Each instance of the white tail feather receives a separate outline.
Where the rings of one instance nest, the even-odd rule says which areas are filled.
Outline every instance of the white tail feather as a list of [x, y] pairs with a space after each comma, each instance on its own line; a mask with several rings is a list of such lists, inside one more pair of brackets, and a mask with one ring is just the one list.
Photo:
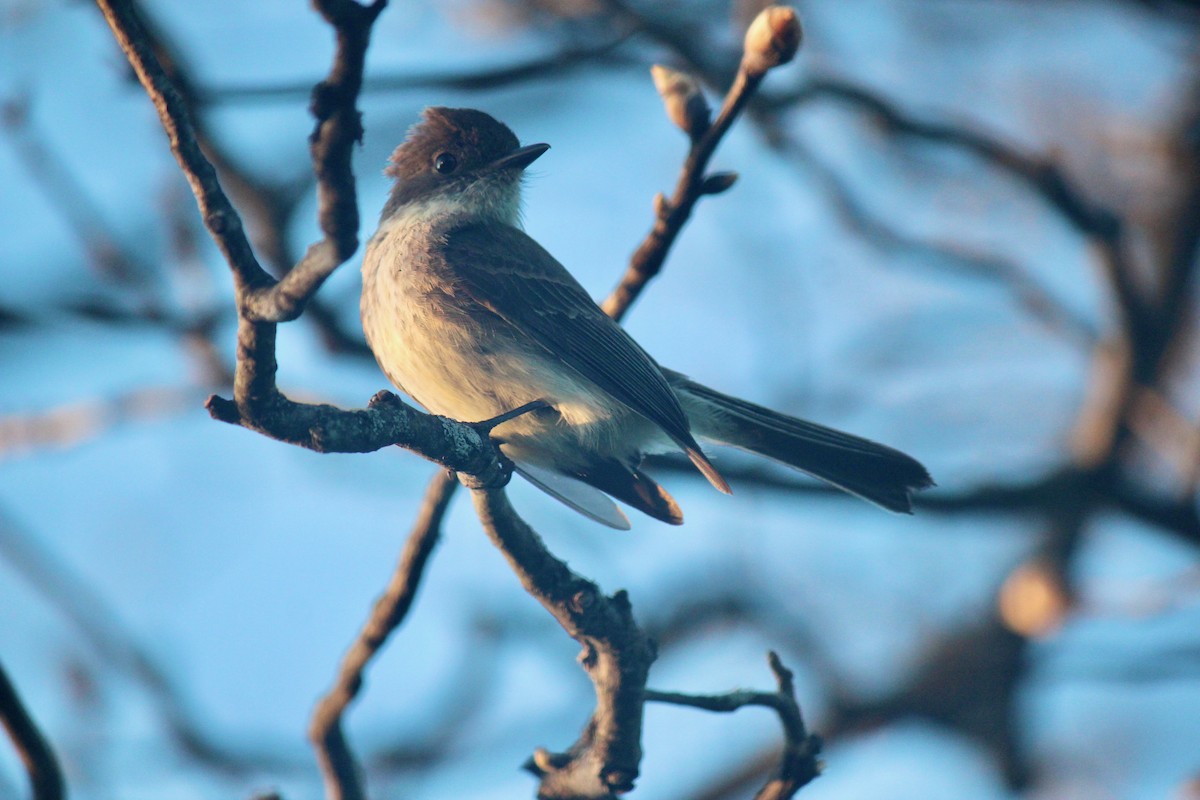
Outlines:
[[515, 471], [535, 486], [571, 508], [599, 523], [618, 530], [630, 530], [631, 524], [626, 516], [610, 497], [599, 490], [575, 479], [526, 463], [514, 462]]

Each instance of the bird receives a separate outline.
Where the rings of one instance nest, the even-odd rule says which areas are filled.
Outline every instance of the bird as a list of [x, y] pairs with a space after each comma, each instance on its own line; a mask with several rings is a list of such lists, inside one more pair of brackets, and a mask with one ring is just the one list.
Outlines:
[[729, 445], [780, 462], [891, 511], [912, 513], [912, 494], [934, 483], [919, 461], [885, 445], [791, 416], [715, 390], [658, 364], [617, 322], [605, 314], [568, 270], [525, 231], [520, 220], [524, 170], [550, 148], [545, 143], [522, 145], [509, 127], [479, 109], [428, 107], [391, 157], [385, 172], [394, 182], [362, 261], [361, 319], [366, 340], [386, 378], [430, 412], [462, 421], [503, 420], [489, 432], [517, 474], [583, 514], [612, 528], [629, 529], [631, 523], [612, 498], [668, 524], [682, 524], [684, 515], [673, 497], [641, 468], [646, 454], [681, 451], [713, 487], [727, 494], [732, 490], [699, 444]]

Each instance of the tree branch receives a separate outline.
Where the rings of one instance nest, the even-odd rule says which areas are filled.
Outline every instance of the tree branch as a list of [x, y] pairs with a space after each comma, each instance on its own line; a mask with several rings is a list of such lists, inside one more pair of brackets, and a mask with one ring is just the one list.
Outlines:
[[773, 709], [778, 715], [784, 731], [785, 741], [781, 761], [775, 773], [755, 796], [755, 800], [787, 800], [822, 772], [822, 764], [818, 757], [821, 750], [821, 739], [807, 732], [799, 706], [795, 698], [793, 673], [785, 667], [777, 654], [772, 650], [768, 655], [768, 662], [777, 682], [777, 690], [773, 692], [739, 690], [720, 695], [697, 695], [647, 690], [644, 697], [647, 701], [686, 706], [721, 713], [729, 713], [747, 706], [759, 706]]
[[704, 193], [702, 189], [705, 170], [718, 144], [761, 81], [762, 75], [750, 76], [740, 69], [734, 83], [727, 94], [720, 114], [710, 129], [692, 144], [670, 201], [658, 194], [655, 201], [655, 221], [651, 230], [632, 256], [626, 271], [602, 307], [605, 312], [618, 321], [622, 319], [648, 282], [660, 272], [671, 247], [689, 218], [696, 203]]
[[136, 9], [130, 0], [96, 0], [123, 51], [157, 110], [175, 155], [195, 195], [206, 226], [233, 271], [239, 287], [265, 287], [274, 283], [259, 265], [244, 234], [240, 219], [220, 187], [214, 168], [201, 151], [185, 102], [157, 60]]
[[31, 785], [33, 800], [63, 800], [65, 793], [64, 779], [56, 757], [39, 729], [22, 702], [4, 667], [0, 663], [0, 719], [25, 767]]
[[528, 593], [535, 597], [583, 648], [579, 659], [596, 687], [597, 707], [579, 739], [565, 754], [538, 750], [527, 768], [541, 779], [538, 798], [606, 798], [632, 789], [640, 767], [643, 693], [649, 669], [656, 655], [654, 645], [635, 623], [627, 594], [622, 590], [608, 597], [592, 582], [575, 573], [548, 551], [537, 533], [514, 512], [503, 489], [473, 489], [473, 502], [488, 536], [502, 552]]
[[[628, 33], [619, 33], [596, 42], [572, 43], [554, 52], [514, 63], [475, 71], [415, 74], [408, 72], [364, 78], [362, 93], [367, 94], [413, 90], [430, 90], [475, 92], [496, 89], [546, 78], [558, 80], [567, 72], [602, 60], [606, 63], [618, 60], [615, 51], [631, 37]], [[231, 104], [282, 101], [288, 102], [311, 93], [312, 81], [297, 81], [268, 85], [221, 86], [204, 91], [201, 96], [209, 103]]]
[[[655, 197], [655, 221], [651, 230], [632, 256], [627, 269], [617, 286], [602, 305], [603, 310], [618, 321], [622, 319], [646, 284], [660, 272], [670, 249], [701, 197], [727, 190], [736, 178], [736, 174], [706, 175], [707, 166], [719, 143], [751, 98], [769, 69], [791, 60], [798, 48], [801, 34], [794, 12], [780, 7], [771, 7], [760, 14], [747, 33], [742, 60], [716, 119], [709, 125], [707, 119], [707, 107], [697, 87], [693, 96], [686, 98], [675, 96], [660, 87], [667, 105], [668, 114], [680, 124], [672, 108], [673, 103], [697, 103], [703, 107], [702, 119], [693, 119], [685, 128], [691, 139], [691, 145], [670, 200], [660, 194]], [[765, 22], [773, 8], [788, 18], [784, 23]], [[779, 53], [769, 52], [773, 48], [781, 48]]]
[[159, 114], [174, 153], [191, 186], [207, 227], [233, 272], [239, 313], [238, 348], [233, 401], [213, 396], [207, 405], [214, 418], [245, 427], [276, 439], [323, 452], [370, 452], [394, 443], [411, 449], [447, 468], [476, 475], [489, 482], [506, 482], [507, 470], [489, 439], [473, 426], [419, 413], [386, 392], [379, 394], [366, 410], [346, 411], [329, 406], [295, 403], [276, 388], [275, 323], [295, 318], [324, 280], [357, 246], [357, 209], [349, 156], [362, 131], [355, 103], [370, 30], [386, 0], [362, 7], [353, 0], [320, 0], [316, 6], [337, 30], [338, 47], [329, 77], [314, 92], [313, 110], [318, 119], [311, 146], [318, 183], [320, 223], [325, 236], [282, 281], [276, 282], [259, 264], [246, 237], [241, 220], [218, 183], [215, 170], [199, 146], [186, 104], [160, 65], [130, 0], [98, 0], [101, 10]]
[[318, 703], [311, 722], [309, 736], [314, 745], [325, 781], [326, 795], [331, 800], [365, 800], [366, 796], [358, 766], [344, 737], [341, 721], [346, 710], [362, 688], [365, 669], [407, 615], [414, 600], [428, 560], [439, 540], [441, 524], [457, 483], [453, 474], [443, 471], [435, 475], [428, 488], [423, 503], [399, 562], [383, 595], [378, 599], [370, 616], [356, 640], [344, 657], [334, 686]]
[[[249, 170], [235, 158], [209, 128], [205, 115], [210, 95], [193, 81], [180, 53], [168, 36], [136, 3], [133, 8], [138, 17], [150, 48], [169, 80], [176, 88], [190, 118], [197, 143], [204, 155], [213, 163], [222, 185], [246, 219], [250, 240], [275, 275], [289, 272], [296, 260], [286, 232], [290, 220], [305, 192], [306, 184], [271, 183], [253, 176]], [[346, 332], [336, 314], [316, 297], [310, 297], [306, 303], [310, 318], [316, 323], [327, 346], [336, 351], [370, 356], [367, 346]], [[314, 87], [310, 81], [302, 91], [310, 97]]]

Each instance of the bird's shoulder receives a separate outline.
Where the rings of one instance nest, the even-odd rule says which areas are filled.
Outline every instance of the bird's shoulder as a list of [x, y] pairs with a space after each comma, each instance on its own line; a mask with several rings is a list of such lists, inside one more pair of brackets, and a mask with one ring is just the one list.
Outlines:
[[518, 227], [498, 222], [453, 225], [442, 232], [439, 249], [451, 266], [463, 270], [469, 275], [489, 272], [494, 281], [530, 281], [559, 287], [570, 292], [584, 295], [591, 301], [585, 290], [564, 266], [532, 237]]

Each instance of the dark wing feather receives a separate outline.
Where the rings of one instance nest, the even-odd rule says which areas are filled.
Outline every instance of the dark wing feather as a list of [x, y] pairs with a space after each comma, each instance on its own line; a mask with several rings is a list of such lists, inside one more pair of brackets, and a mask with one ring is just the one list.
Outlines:
[[543, 348], [621, 402], [657, 425], [686, 450], [700, 452], [678, 399], [655, 362], [614, 321], [601, 311], [584, 289], [557, 260], [523, 231], [500, 223], [463, 226], [448, 232], [443, 254], [461, 286], [474, 300], [509, 322]]

